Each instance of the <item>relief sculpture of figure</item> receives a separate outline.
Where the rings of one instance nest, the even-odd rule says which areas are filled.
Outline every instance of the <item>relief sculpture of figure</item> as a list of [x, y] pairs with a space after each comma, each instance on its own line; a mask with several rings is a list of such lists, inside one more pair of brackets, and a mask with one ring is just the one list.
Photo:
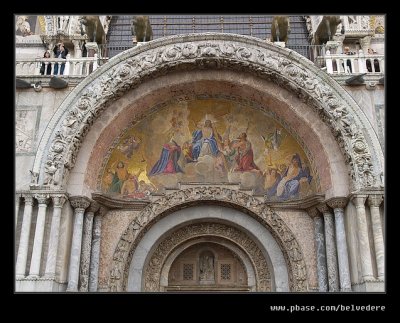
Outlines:
[[200, 280], [203, 281], [214, 281], [214, 259], [212, 256], [208, 255], [203, 255], [200, 260]]

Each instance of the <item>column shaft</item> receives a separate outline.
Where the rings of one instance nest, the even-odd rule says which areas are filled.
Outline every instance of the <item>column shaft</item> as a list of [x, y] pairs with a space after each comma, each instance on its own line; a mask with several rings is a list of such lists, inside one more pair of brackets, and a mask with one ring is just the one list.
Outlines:
[[334, 292], [339, 291], [338, 276], [338, 268], [336, 252], [336, 246], [334, 234], [334, 230], [333, 215], [328, 212], [323, 212], [324, 218], [325, 231], [326, 247], [327, 263], [328, 271], [328, 283], [330, 292]]
[[31, 262], [30, 268], [29, 275], [35, 277], [39, 277], [39, 273], [41, 261], [43, 242], [45, 227], [45, 223], [47, 204], [47, 197], [40, 196], [36, 197], [39, 202], [39, 208], [37, 218], [35, 233], [33, 247]]
[[94, 218], [92, 247], [91, 252], [90, 267], [89, 290], [91, 292], [96, 292], [98, 287], [98, 278], [99, 264], [100, 248], [101, 226], [102, 218], [101, 220], [102, 215], [96, 215]]
[[16, 203], [15, 218], [15, 229], [16, 231], [18, 220], [19, 209], [20, 203], [20, 196], [18, 193], [16, 196]]
[[368, 200], [370, 206], [372, 227], [373, 235], [375, 250], [375, 254], [377, 266], [378, 278], [383, 280], [385, 271], [384, 265], [385, 263], [385, 258], [384, 241], [383, 237], [381, 219], [380, 215], [379, 206], [382, 200], [382, 196], [377, 196], [371, 195]]
[[79, 291], [84, 292], [88, 292], [89, 276], [89, 271], [91, 251], [92, 234], [92, 230], [94, 213], [92, 212], [87, 212], [84, 219], [83, 233], [82, 250], [80, 268], [80, 286]]
[[29, 239], [31, 224], [32, 216], [33, 200], [33, 196], [25, 196], [25, 205], [23, 218], [20, 237], [16, 266], [16, 277], [21, 278], [25, 277], [28, 252], [29, 243]]
[[326, 254], [325, 247], [324, 227], [323, 220], [321, 216], [315, 216], [314, 219], [314, 229], [316, 245], [317, 259], [317, 268], [319, 288], [319, 292], [324, 292], [328, 291], [327, 270]]

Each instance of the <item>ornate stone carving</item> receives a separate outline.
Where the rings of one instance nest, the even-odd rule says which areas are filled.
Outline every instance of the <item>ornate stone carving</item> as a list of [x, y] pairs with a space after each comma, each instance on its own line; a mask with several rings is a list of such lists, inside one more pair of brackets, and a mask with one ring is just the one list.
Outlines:
[[291, 291], [307, 291], [307, 285], [306, 267], [300, 246], [293, 234], [281, 218], [270, 207], [251, 196], [239, 191], [231, 190], [227, 188], [202, 186], [185, 189], [175, 192], [165, 196], [146, 206], [142, 211], [129, 225], [121, 237], [114, 252], [113, 260], [111, 272], [115, 272], [123, 273], [118, 280], [112, 275], [110, 276], [109, 287], [111, 291], [121, 291], [125, 290], [127, 281], [129, 266], [136, 247], [140, 240], [151, 225], [161, 217], [172, 211], [192, 205], [201, 203], [204, 201], [214, 201], [215, 203], [233, 205], [237, 208], [242, 210], [253, 217], [268, 229], [280, 245], [288, 265], [290, 285]]
[[67, 199], [68, 198], [64, 195], [51, 195], [51, 199], [52, 197], [54, 207], [57, 207], [62, 208]]
[[318, 205], [317, 208], [321, 213], [331, 213], [331, 211], [327, 205], [326, 203], [322, 203]]
[[95, 201], [91, 201], [89, 208], [87, 210], [88, 213], [96, 213], [100, 208], [100, 204]]
[[[101, 74], [89, 79], [85, 88], [67, 99], [65, 105], [65, 114], [58, 123], [58, 137], [64, 136], [63, 150], [56, 154], [61, 162], [55, 162], [51, 153], [45, 163], [52, 166], [45, 170], [48, 180], [54, 182], [55, 168], [61, 171], [61, 179], [67, 175], [69, 170], [73, 168], [80, 145], [94, 120], [105, 108], [107, 103], [120, 97], [128, 90], [137, 86], [149, 76], [153, 78], [175, 69], [212, 68], [217, 69], [226, 68], [254, 73], [259, 77], [268, 79], [293, 92], [304, 102], [313, 106], [330, 128], [339, 142], [343, 153], [350, 166], [350, 172], [354, 187], [357, 189], [374, 185], [375, 174], [365, 138], [360, 130], [357, 135], [357, 140], [363, 142], [365, 147], [361, 153], [355, 149], [353, 140], [355, 129], [364, 129], [363, 121], [359, 118], [352, 120], [350, 108], [353, 103], [344, 90], [330, 82], [313, 67], [308, 60], [291, 51], [278, 50], [272, 45], [255, 41], [244, 36], [208, 35], [191, 36], [190, 40], [180, 35], [165, 41], [152, 41], [151, 46], [143, 45], [138, 49], [131, 50], [135, 56], [130, 56], [126, 53], [125, 58], [115, 63]], [[53, 142], [60, 139], [55, 136]], [[220, 45], [223, 39], [225, 45]], [[60, 180], [63, 184], [66, 180]]]
[[368, 205], [371, 206], [375, 207], [379, 207], [383, 200], [383, 195], [369, 195], [368, 200]]
[[347, 197], [336, 197], [328, 200], [327, 203], [331, 208], [336, 209], [334, 208], [339, 208], [344, 209], [346, 206], [348, 201]]
[[28, 194], [23, 194], [22, 196], [24, 199], [25, 205], [32, 205], [32, 207], [34, 203], [34, 199], [32, 195]]
[[47, 194], [35, 194], [35, 197], [39, 204], [39, 205], [42, 204], [46, 204], [46, 206], [49, 202], [49, 195]]
[[69, 198], [71, 206], [75, 209], [85, 209], [89, 207], [91, 201], [90, 200], [90, 199], [84, 196], [74, 196]]
[[144, 275], [144, 287], [146, 292], [151, 292], [160, 291], [160, 274], [165, 261], [171, 252], [182, 243], [195, 237], [207, 235], [212, 236], [216, 236], [229, 239], [235, 243], [245, 251], [250, 257], [254, 264], [256, 275], [257, 291], [261, 291], [266, 292], [271, 291], [271, 279], [267, 263], [262, 252], [253, 240], [250, 239], [248, 235], [233, 227], [224, 224], [210, 223], [199, 223], [184, 227], [172, 233], [157, 246], [149, 262]]
[[321, 217], [321, 213], [320, 212], [317, 208], [318, 207], [312, 207], [308, 209], [307, 210], [308, 215], [312, 218], [319, 217]]

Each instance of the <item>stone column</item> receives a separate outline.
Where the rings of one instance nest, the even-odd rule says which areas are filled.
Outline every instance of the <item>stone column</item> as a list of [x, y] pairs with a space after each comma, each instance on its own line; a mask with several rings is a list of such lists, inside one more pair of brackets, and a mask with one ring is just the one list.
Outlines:
[[102, 217], [107, 213], [107, 209], [101, 206], [99, 211], [94, 218], [92, 245], [90, 264], [89, 290], [91, 292], [96, 292], [98, 287], [98, 277], [99, 263], [100, 249], [101, 229], [101, 225]]
[[29, 243], [29, 238], [31, 225], [32, 215], [32, 211], [34, 200], [32, 195], [24, 195], [25, 203], [24, 212], [21, 230], [20, 237], [16, 266], [16, 278], [25, 278], [27, 260]]
[[78, 292], [79, 270], [80, 260], [82, 240], [82, 234], [84, 213], [85, 209], [90, 205], [90, 201], [87, 197], [83, 196], [75, 196], [70, 198], [70, 202], [74, 210], [74, 225], [73, 230], [71, 250], [69, 267], [68, 280], [68, 285], [66, 291]]
[[362, 38], [360, 38], [360, 42], [361, 48], [362, 49], [364, 53], [368, 53], [368, 49], [370, 48], [371, 44], [371, 42], [372, 36], [366, 36]]
[[15, 208], [16, 206], [15, 213], [15, 229], [16, 231], [18, 221], [19, 207], [20, 203], [20, 199], [21, 195], [20, 194], [16, 194], [16, 198], [15, 203], [16, 203]]
[[384, 274], [385, 270], [384, 266], [385, 262], [385, 258], [384, 243], [382, 231], [382, 227], [380, 214], [379, 207], [383, 200], [383, 195], [370, 195], [368, 198], [368, 203], [370, 207], [372, 227], [375, 250], [375, 254], [376, 260], [377, 265], [378, 279], [384, 280]]
[[345, 292], [351, 291], [351, 285], [350, 272], [348, 251], [345, 231], [344, 218], [344, 208], [347, 204], [347, 198], [343, 197], [339, 197], [331, 199], [327, 202], [330, 207], [334, 209], [335, 220], [336, 238], [337, 249], [339, 269], [340, 285], [340, 291]]
[[67, 199], [67, 196], [63, 194], [58, 194], [56, 195], [52, 195], [53, 207], [53, 212], [50, 231], [48, 252], [47, 256], [45, 272], [45, 277], [55, 279], [57, 254], [59, 241], [61, 214], [62, 208], [64, 204]]
[[30, 278], [39, 278], [39, 273], [41, 261], [43, 242], [45, 226], [45, 222], [47, 205], [49, 201], [49, 194], [36, 194], [35, 197], [39, 203], [38, 207], [39, 207], [38, 211], [35, 232], [32, 255], [29, 274]]
[[374, 280], [372, 264], [368, 234], [368, 230], [365, 209], [364, 204], [368, 195], [354, 195], [352, 198], [352, 202], [356, 207], [357, 233], [359, 244], [360, 258], [361, 264], [362, 276], [363, 280]]
[[[95, 55], [98, 51], [98, 44], [95, 42], [89, 42], [84, 46], [86, 46], [88, 54], [88, 57], [95, 57]], [[94, 70], [93, 67], [93, 63], [90, 63], [89, 68], [89, 73], [90, 73]]]
[[320, 213], [316, 207], [313, 207], [307, 210], [310, 217], [312, 217], [314, 222], [314, 231], [316, 246], [316, 250], [317, 268], [319, 291], [324, 292], [328, 291], [327, 271], [326, 252], [325, 247], [324, 226], [322, 217]]
[[83, 232], [82, 251], [81, 255], [80, 272], [80, 285], [79, 292], [88, 292], [89, 282], [89, 271], [91, 251], [93, 221], [94, 213], [97, 212], [100, 206], [96, 201], [92, 201], [85, 215], [84, 221]]
[[329, 292], [334, 292], [339, 291], [338, 269], [335, 238], [333, 216], [329, 208], [326, 204], [320, 204], [317, 208], [322, 214], [323, 212], [326, 244], [327, 267], [328, 269], [328, 282]]

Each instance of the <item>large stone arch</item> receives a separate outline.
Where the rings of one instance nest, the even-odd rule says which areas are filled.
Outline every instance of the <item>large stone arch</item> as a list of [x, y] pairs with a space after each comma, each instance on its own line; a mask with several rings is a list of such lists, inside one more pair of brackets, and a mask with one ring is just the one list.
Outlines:
[[34, 164], [33, 171], [39, 173], [39, 184], [46, 184], [51, 177], [56, 181], [55, 187], [63, 188], [67, 182], [69, 173], [74, 166], [82, 142], [97, 117], [115, 100], [122, 96], [127, 91], [152, 78], [177, 70], [226, 69], [243, 71], [274, 82], [294, 93], [303, 101], [314, 108], [336, 137], [348, 167], [353, 190], [382, 184], [377, 175], [383, 172], [383, 154], [377, 137], [370, 123], [362, 110], [347, 92], [325, 73], [315, 66], [307, 59], [291, 50], [282, 48], [256, 38], [231, 34], [206, 33], [172, 36], [153, 41], [119, 54], [89, 76], [76, 87], [63, 102], [52, 118], [40, 141]]
[[140, 213], [129, 225], [122, 235], [117, 244], [112, 260], [110, 272], [109, 287], [110, 291], [124, 291], [126, 288], [130, 265], [136, 248], [145, 234], [153, 224], [174, 211], [203, 203], [223, 205], [237, 209], [247, 214], [256, 220], [270, 232], [279, 246], [285, 258], [288, 270], [290, 291], [307, 291], [307, 271], [306, 266], [301, 248], [294, 235], [289, 228], [276, 212], [267, 205], [254, 197], [239, 191], [213, 186], [200, 186], [181, 190], [167, 195], [153, 202], [144, 208]]

